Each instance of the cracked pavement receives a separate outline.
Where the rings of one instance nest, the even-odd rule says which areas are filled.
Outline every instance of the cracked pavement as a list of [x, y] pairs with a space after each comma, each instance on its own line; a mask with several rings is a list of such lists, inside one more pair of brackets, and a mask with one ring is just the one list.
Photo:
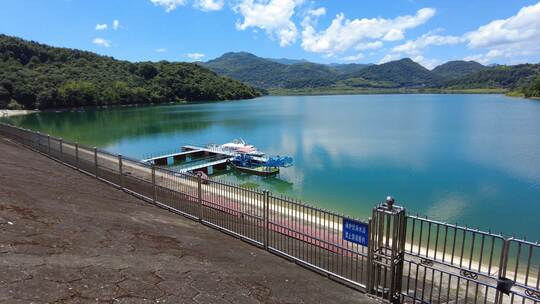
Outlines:
[[153, 206], [110, 186], [0, 137], [0, 303], [377, 303], [378, 301], [246, 243], [188, 219]]

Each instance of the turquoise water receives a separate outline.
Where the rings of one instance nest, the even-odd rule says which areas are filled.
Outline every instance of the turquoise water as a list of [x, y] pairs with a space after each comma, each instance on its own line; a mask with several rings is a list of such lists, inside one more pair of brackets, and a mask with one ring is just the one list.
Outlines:
[[139, 158], [148, 153], [172, 150], [186, 143], [224, 143], [240, 137], [269, 154], [291, 155], [295, 160], [295, 166], [283, 170], [277, 178], [264, 178], [228, 172], [217, 174], [214, 178], [242, 183], [255, 183], [260, 188], [298, 198], [320, 207], [359, 217], [368, 217], [373, 206], [391, 194], [412, 213], [417, 213], [441, 220], [538, 240], [540, 236], [540, 102], [495, 95], [356, 95], [341, 96], [266, 97], [245, 101], [165, 106], [102, 109], [77, 112], [40, 113], [14, 118], [14, 122], [22, 126], [50, 133], [57, 136], [104, 148], [110, 151]]

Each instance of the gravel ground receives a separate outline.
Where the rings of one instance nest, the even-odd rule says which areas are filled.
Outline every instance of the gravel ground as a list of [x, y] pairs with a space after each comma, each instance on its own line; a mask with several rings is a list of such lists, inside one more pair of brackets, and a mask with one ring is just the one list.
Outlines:
[[193, 221], [147, 204], [123, 192], [0, 137], [0, 303], [378, 303], [378, 301], [262, 250]]

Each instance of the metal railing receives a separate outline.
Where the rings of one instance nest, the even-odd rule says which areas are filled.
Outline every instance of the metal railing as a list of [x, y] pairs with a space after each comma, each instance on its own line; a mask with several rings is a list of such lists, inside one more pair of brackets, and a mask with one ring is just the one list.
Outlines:
[[[392, 302], [437, 303], [540, 303], [540, 244], [441, 222], [406, 214], [404, 208], [380, 205], [374, 208], [372, 219], [360, 220], [308, 205], [292, 199], [215, 180], [204, 180], [193, 174], [176, 172], [141, 162], [137, 160], [6, 124], [0, 124], [0, 134], [73, 168], [110, 184], [158, 206], [200, 222], [295, 262], [359, 290], [370, 293]], [[369, 229], [369, 247], [345, 239], [344, 224], [350, 220], [366, 225]]]

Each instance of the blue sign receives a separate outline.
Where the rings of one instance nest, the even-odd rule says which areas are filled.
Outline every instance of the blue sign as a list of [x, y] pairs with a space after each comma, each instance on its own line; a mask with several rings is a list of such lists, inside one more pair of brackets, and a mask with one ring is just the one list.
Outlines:
[[369, 229], [368, 224], [346, 218], [343, 218], [343, 239], [363, 246], [368, 246], [369, 233]]

